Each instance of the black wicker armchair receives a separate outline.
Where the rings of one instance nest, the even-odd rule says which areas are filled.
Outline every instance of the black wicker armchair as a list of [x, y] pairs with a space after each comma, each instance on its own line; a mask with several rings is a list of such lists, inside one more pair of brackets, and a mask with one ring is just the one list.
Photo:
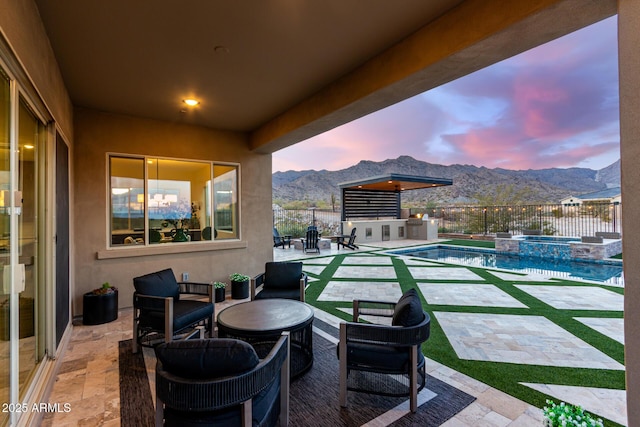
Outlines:
[[303, 262], [267, 262], [265, 265], [265, 272], [256, 276], [251, 279], [251, 300], [258, 299], [281, 298], [305, 301], [305, 291], [308, 281], [308, 276], [302, 270]]
[[[353, 304], [353, 322], [344, 322], [340, 324], [340, 342], [338, 348], [338, 355], [340, 362], [340, 406], [347, 407], [347, 390], [389, 396], [409, 396], [411, 412], [417, 411], [417, 394], [426, 385], [425, 360], [421, 350], [421, 344], [429, 338], [430, 330], [430, 317], [422, 308], [417, 292], [412, 288], [404, 294], [397, 303], [372, 301], [355, 300]], [[385, 325], [357, 323], [362, 315], [392, 317], [392, 326]]]
[[[135, 291], [133, 295], [133, 352], [137, 353], [139, 345], [152, 346], [178, 338], [186, 339], [199, 334], [202, 339], [205, 329], [211, 334], [214, 328], [215, 310], [213, 299], [212, 285], [204, 283], [184, 282], [178, 282], [171, 268], [133, 278]], [[180, 299], [180, 296], [186, 294], [206, 297], [208, 301], [200, 301], [192, 299]]]
[[285, 331], [264, 359], [260, 360], [252, 346], [244, 341], [232, 339], [216, 339], [179, 341], [163, 344], [156, 348], [157, 361], [156, 372], [156, 426], [177, 426], [184, 427], [209, 425], [232, 426], [263, 426], [288, 425], [289, 402], [289, 336]]

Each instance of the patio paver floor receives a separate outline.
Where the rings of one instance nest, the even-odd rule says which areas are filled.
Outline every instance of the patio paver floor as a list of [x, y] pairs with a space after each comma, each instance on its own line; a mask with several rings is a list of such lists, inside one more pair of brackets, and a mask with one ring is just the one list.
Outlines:
[[[131, 337], [131, 310], [123, 310], [115, 322], [95, 327], [80, 325], [75, 326], [62, 362], [64, 367], [58, 374], [49, 402], [73, 402], [73, 412], [52, 414], [44, 419], [43, 426], [100, 424], [118, 426], [119, 422], [119, 400], [117, 388], [117, 341]], [[309, 288], [322, 287], [318, 301], [327, 304], [335, 301], [335, 313], [351, 314], [351, 309], [344, 306], [355, 298], [356, 291], [373, 299], [395, 301], [401, 294], [401, 282], [395, 273], [389, 276], [391, 256], [372, 256], [368, 252], [403, 246], [408, 242], [391, 241], [370, 245], [360, 245], [360, 251], [335, 250], [335, 243], [330, 251], [324, 249], [320, 255], [307, 255], [293, 249], [273, 248], [275, 261], [303, 260], [305, 269], [309, 274]], [[443, 427], [510, 426], [539, 426], [542, 422], [542, 413], [540, 409], [434, 360], [427, 359], [427, 373], [478, 398], [475, 402], [445, 423]], [[443, 265], [436, 262], [400, 257], [427, 301], [443, 288], [448, 305], [438, 305], [436, 320], [450, 309], [465, 314], [485, 314], [485, 324], [497, 323], [490, 317], [502, 314], [504, 310], [526, 310], [526, 308], [495, 306], [494, 302], [475, 297], [480, 303], [475, 306], [466, 305], [475, 293], [484, 293], [489, 283], [470, 269]], [[549, 384], [529, 380], [518, 383], [551, 396], [556, 400], [581, 404], [589, 411], [624, 425], [626, 421], [626, 391], [565, 384]], [[622, 312], [619, 318], [611, 317], [611, 311], [620, 305], [614, 307], [608, 307], [608, 317], [598, 317], [591, 311], [585, 316], [570, 317], [590, 329], [613, 339], [622, 345], [624, 341]], [[518, 285], [547, 287], [553, 279], [535, 275], [524, 276], [519, 274], [486, 270], [486, 273], [501, 279], [514, 286]], [[522, 345], [510, 336], [509, 325], [503, 325], [501, 329], [491, 329], [488, 345], [502, 345], [506, 341], [512, 345]], [[342, 259], [341, 266], [352, 267], [347, 272], [350, 277], [335, 280], [321, 276], [325, 271], [337, 268], [337, 257], [343, 255], [363, 260]], [[315, 307], [316, 317], [337, 328], [341, 319]], [[524, 329], [531, 327], [528, 316], [518, 324], [511, 317], [512, 329]], [[597, 303], [586, 296], [586, 288], [581, 285], [580, 298], [592, 304]], [[456, 281], [457, 293], [445, 288], [452, 285], [443, 281]], [[376, 271], [384, 271], [387, 278], [380, 281]], [[530, 334], [532, 340], [541, 339], [533, 329]], [[216, 308], [217, 312], [232, 301], [228, 300]], [[457, 339], [453, 333], [446, 334], [451, 342]], [[410, 241], [411, 246], [428, 242]], [[611, 291], [591, 284], [590, 288]], [[574, 339], [567, 336], [567, 344], [574, 343]], [[440, 281], [437, 288], [430, 280]], [[103, 406], [97, 406], [96, 401], [102, 402]], [[563, 334], [574, 335], [565, 330]], [[376, 270], [368, 265], [383, 269]]]
[[[428, 261], [398, 255], [428, 305], [437, 306], [433, 314], [460, 359], [527, 365], [592, 369], [597, 370], [625, 370], [623, 365], [579, 337], [543, 316], [504, 314], [502, 310], [529, 310], [527, 304], [493, 285], [474, 268]], [[568, 282], [535, 274], [526, 275], [502, 271], [484, 269], [486, 275], [514, 288], [515, 295], [520, 291], [558, 310], [589, 310], [589, 316], [575, 317], [578, 322], [623, 344], [623, 318], [601, 318], [592, 316], [592, 310], [623, 311], [623, 295], [592, 283], [572, 285]], [[315, 273], [319, 280], [314, 286], [324, 286], [317, 299], [318, 302], [336, 302], [336, 311], [350, 315], [351, 309], [338, 305], [356, 299], [397, 300], [401, 294], [401, 281], [392, 262], [392, 256], [383, 254], [386, 247], [370, 248], [361, 246], [361, 250], [377, 251], [377, 256], [371, 253], [331, 251], [331, 264], [335, 272], [330, 278], [320, 277], [322, 273]], [[612, 409], [626, 415], [626, 392], [622, 390], [593, 387], [578, 387], [568, 384], [548, 384], [522, 381], [518, 383], [549, 395], [554, 399], [583, 405], [586, 410], [624, 425], [627, 416], [613, 416]], [[474, 425], [540, 425], [540, 419], [529, 409], [515, 418], [505, 418], [505, 411], [494, 413], [485, 406], [475, 404], [445, 424], [449, 426]], [[312, 275], [319, 270], [306, 267], [315, 260], [305, 259], [305, 270]], [[340, 260], [334, 259], [338, 255], [347, 255]], [[441, 310], [445, 307], [451, 307], [451, 311]], [[593, 394], [602, 399], [592, 399]], [[479, 313], [473, 313], [476, 306]]]

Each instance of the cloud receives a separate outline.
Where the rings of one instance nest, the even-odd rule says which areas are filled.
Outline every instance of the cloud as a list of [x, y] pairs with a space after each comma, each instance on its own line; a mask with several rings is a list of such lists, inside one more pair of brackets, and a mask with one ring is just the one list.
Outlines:
[[379, 111], [274, 154], [274, 170], [297, 169], [342, 169], [363, 160], [378, 161], [406, 154], [432, 163], [451, 164], [455, 163], [515, 169], [585, 166], [601, 169], [619, 158], [619, 126], [616, 21], [613, 17], [430, 91]]

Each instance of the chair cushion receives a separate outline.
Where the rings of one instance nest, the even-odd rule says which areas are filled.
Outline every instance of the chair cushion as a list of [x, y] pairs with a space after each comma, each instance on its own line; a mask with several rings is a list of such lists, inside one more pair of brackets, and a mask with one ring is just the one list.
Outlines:
[[[349, 367], [358, 368], [365, 370], [373, 370], [377, 372], [392, 373], [405, 373], [409, 371], [410, 347], [394, 347], [372, 344], [350, 342], [347, 348], [347, 363]], [[421, 366], [424, 361], [424, 357], [420, 348], [418, 351], [418, 366]]]
[[416, 290], [413, 288], [404, 293], [396, 305], [392, 319], [392, 326], [414, 326], [420, 323], [424, 318], [421, 302]]
[[264, 288], [283, 289], [300, 289], [300, 281], [302, 274], [302, 262], [269, 262], [265, 264]]
[[232, 339], [213, 339], [174, 341], [159, 345], [155, 350], [157, 358], [162, 364], [164, 369], [171, 374], [190, 379], [208, 379], [236, 375], [249, 371], [259, 364], [259, 358], [251, 345], [243, 341]]
[[282, 289], [278, 288], [274, 289], [264, 288], [254, 296], [256, 300], [261, 299], [267, 299], [280, 298], [285, 299], [300, 300], [300, 292], [299, 288], [293, 289]]
[[164, 297], [172, 297], [177, 301], [179, 298], [179, 287], [174, 274], [171, 268], [137, 277], [133, 279], [135, 290], [140, 294]]
[[[213, 303], [191, 300], [174, 301], [174, 321], [173, 323], [174, 333], [177, 333], [186, 328], [212, 316], [214, 309]], [[140, 327], [149, 327], [155, 330], [164, 330], [164, 311], [159, 310], [157, 311], [144, 311], [144, 315], [140, 319]]]

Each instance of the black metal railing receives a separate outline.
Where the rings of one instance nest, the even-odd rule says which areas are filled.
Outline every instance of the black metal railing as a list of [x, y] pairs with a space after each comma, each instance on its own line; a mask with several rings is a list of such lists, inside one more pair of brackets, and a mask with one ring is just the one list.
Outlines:
[[313, 225], [317, 227], [322, 236], [328, 236], [341, 234], [341, 222], [340, 217], [341, 215], [339, 211], [311, 209], [290, 210], [280, 209], [273, 209], [273, 223], [275, 227], [281, 235], [289, 235], [296, 238], [305, 236], [307, 227]]
[[[541, 234], [561, 236], [593, 236], [597, 232], [615, 232], [622, 233], [621, 220], [621, 203], [585, 203], [580, 205], [547, 204], [539, 205], [483, 206], [445, 206], [421, 209], [411, 208], [410, 214], [426, 214], [429, 218], [437, 220], [439, 233], [492, 235], [499, 232], [508, 232], [514, 235], [523, 234], [527, 230], [541, 230]], [[290, 235], [294, 237], [303, 237], [308, 226], [315, 225], [323, 235], [341, 234], [340, 212], [327, 211], [312, 208], [304, 210], [273, 209], [273, 224], [282, 235]]]

